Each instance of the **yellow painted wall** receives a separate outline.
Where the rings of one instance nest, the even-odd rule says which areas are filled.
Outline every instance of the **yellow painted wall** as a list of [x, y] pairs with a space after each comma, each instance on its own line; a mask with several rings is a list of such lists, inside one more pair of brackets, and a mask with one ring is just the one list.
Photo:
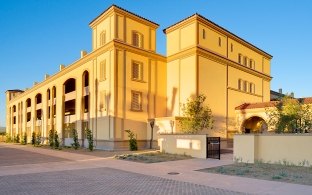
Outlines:
[[[223, 56], [226, 56], [227, 48], [227, 37], [223, 34], [215, 30], [214, 30], [206, 25], [199, 23], [198, 26], [198, 31], [199, 45], [211, 51]], [[219, 46], [219, 37], [221, 40], [221, 46]], [[205, 39], [204, 37], [203, 33], [204, 35], [205, 33]]]
[[158, 142], [160, 149], [161, 152], [164, 152], [174, 154], [189, 155], [193, 157], [206, 159], [206, 139], [207, 135], [183, 135], [176, 134], [178, 135], [171, 135], [161, 134], [159, 135], [158, 136]]
[[242, 159], [242, 162], [247, 162], [252, 163], [256, 160], [261, 160], [267, 163], [281, 163], [284, 161], [298, 165], [304, 161], [312, 162], [312, 153], [308, 150], [301, 150], [298, 153], [298, 148], [312, 148], [311, 135], [297, 135], [293, 134], [287, 135], [282, 135], [272, 134], [270, 135], [234, 135], [234, 157]]
[[[229, 38], [228, 41], [228, 58], [233, 61], [237, 63], [238, 63], [238, 55], [241, 54], [244, 56], [246, 56], [250, 59], [253, 59], [255, 62], [255, 70], [259, 72], [263, 72], [263, 66], [262, 64], [263, 56], [251, 49], [233, 39]], [[233, 46], [233, 51], [231, 51], [231, 43]], [[265, 73], [269, 75], [269, 73], [265, 72], [263, 73]]]
[[167, 34], [167, 56], [173, 55], [174, 54], [178, 52], [189, 48], [196, 45], [197, 40], [196, 35], [196, 25], [195, 21], [193, 22], [188, 24], [171, 32]]

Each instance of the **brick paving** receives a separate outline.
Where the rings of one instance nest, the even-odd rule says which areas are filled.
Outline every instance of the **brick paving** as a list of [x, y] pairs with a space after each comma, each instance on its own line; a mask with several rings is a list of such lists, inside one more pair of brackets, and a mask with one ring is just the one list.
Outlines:
[[[33, 195], [38, 194], [186, 194], [242, 194], [237, 192], [186, 182], [154, 176], [131, 172], [114, 168], [107, 167], [89, 168], [83, 168], [88, 164], [96, 162], [81, 161], [81, 154], [76, 155], [78, 158], [70, 160], [69, 156], [75, 155], [66, 152], [54, 151], [44, 149], [18, 145], [10, 145], [0, 144], [0, 170], [7, 172], [0, 176], [0, 194], [29, 194]], [[113, 152], [107, 152], [107, 154], [96, 155], [98, 156], [112, 156]], [[58, 166], [61, 170], [55, 170], [52, 166]], [[60, 158], [62, 153], [65, 158]], [[44, 167], [50, 167], [49, 171]], [[117, 163], [121, 161], [114, 160]]]
[[0, 166], [10, 166], [15, 165], [34, 164], [45, 163], [49, 162], [53, 162], [68, 161], [68, 159], [61, 158], [32, 152], [25, 152], [25, 151], [13, 148], [4, 147], [0, 145]]
[[41, 173], [5, 176], [0, 177], [0, 184], [1, 194], [70, 194], [180, 194], [199, 194], [243, 194], [230, 191], [201, 185], [178, 181], [140, 174], [105, 167], [103, 168], [84, 169], [42, 173]]
[[[85, 151], [73, 152], [69, 152], [12, 144], [6, 144], [0, 143], [0, 194], [237, 194], [241, 193], [258, 194], [284, 194], [282, 195], [305, 194], [310, 195], [312, 191], [312, 187], [303, 185], [232, 176], [200, 172], [195, 170], [224, 165], [233, 163], [232, 158], [232, 154], [222, 154], [221, 160], [209, 159], [193, 159], [149, 164], [118, 160], [111, 158], [113, 152], [107, 152], [107, 154], [103, 151], [93, 156], [83, 154]], [[169, 175], [168, 172], [178, 172], [181, 174], [175, 175]]]

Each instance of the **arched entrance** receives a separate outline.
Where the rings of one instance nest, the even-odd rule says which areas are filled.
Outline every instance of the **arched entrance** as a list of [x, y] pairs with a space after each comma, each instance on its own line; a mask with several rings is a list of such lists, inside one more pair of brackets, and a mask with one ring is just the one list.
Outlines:
[[65, 82], [63, 86], [64, 88], [64, 110], [63, 115], [64, 119], [63, 128], [63, 136], [65, 145], [70, 145], [72, 141], [72, 130], [77, 128], [76, 127], [76, 80], [73, 78], [71, 78], [66, 81]]
[[268, 126], [264, 119], [260, 117], [256, 116], [254, 116], [247, 119], [243, 122], [241, 127], [241, 131], [247, 134], [250, 133], [264, 133], [268, 131]]

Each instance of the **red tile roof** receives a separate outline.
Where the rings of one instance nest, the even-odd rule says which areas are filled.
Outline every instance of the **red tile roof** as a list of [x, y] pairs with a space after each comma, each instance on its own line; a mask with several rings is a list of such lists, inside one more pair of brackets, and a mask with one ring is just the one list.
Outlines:
[[[252, 103], [245, 103], [241, 105], [236, 107], [235, 110], [253, 109], [260, 108], [274, 107], [278, 102], [279, 101], [277, 101], [272, 101], [268, 102]], [[296, 99], [300, 102], [303, 102], [305, 104], [312, 104], [312, 97], [308, 97], [304, 98], [298, 98]]]

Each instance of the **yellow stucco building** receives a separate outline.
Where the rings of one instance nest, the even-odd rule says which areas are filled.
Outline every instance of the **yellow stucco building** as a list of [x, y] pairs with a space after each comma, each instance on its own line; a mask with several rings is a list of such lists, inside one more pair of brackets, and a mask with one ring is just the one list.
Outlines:
[[163, 56], [156, 53], [156, 31], [159, 25], [142, 17], [114, 5], [106, 10], [90, 23], [92, 31], [92, 52], [81, 51], [81, 58], [68, 66], [60, 65], [59, 72], [52, 76], [46, 75], [44, 81], [37, 83], [31, 88], [24, 91], [20, 90], [9, 90], [5, 93], [7, 98], [6, 111], [7, 132], [13, 136], [26, 132], [30, 140], [31, 132], [41, 132], [42, 137], [46, 138], [50, 129], [56, 129], [66, 145], [72, 142], [70, 130], [76, 128], [82, 144], [85, 138], [84, 129], [89, 128], [93, 131], [96, 147], [100, 149], [111, 149], [127, 147], [127, 135], [124, 130], [131, 129], [137, 136], [139, 146], [144, 147], [151, 136], [148, 119], [156, 119], [154, 135], [156, 141], [156, 132], [179, 131], [177, 119], [182, 115], [180, 105], [185, 102], [188, 97], [204, 93], [207, 97], [207, 102], [212, 110], [215, 120], [214, 129], [203, 131], [211, 135], [218, 135], [224, 138], [231, 138], [233, 133], [237, 131], [235, 108], [246, 102], [250, 103], [270, 101], [270, 61], [272, 56], [202, 16], [198, 14], [193, 15], [163, 30], [167, 38], [167, 55]]

